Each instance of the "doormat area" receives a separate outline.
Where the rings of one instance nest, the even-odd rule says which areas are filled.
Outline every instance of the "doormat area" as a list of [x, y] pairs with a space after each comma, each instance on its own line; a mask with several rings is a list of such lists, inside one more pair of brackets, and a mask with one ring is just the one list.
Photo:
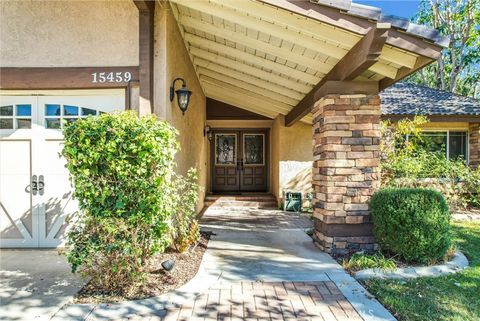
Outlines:
[[[133, 285], [128, 294], [124, 295], [120, 295], [117, 293], [106, 293], [88, 282], [77, 294], [74, 298], [74, 303], [106, 303], [119, 302], [129, 300], [143, 299], [160, 295], [174, 290], [185, 284], [193, 278], [196, 274], [202, 261], [203, 256], [207, 248], [210, 234], [202, 232], [200, 240], [196, 247], [192, 250], [183, 253], [167, 250], [167, 252], [159, 254], [152, 258], [147, 268], [146, 278], [144, 282]], [[172, 271], [167, 272], [162, 268], [161, 263], [167, 260], [175, 260], [175, 265]]]

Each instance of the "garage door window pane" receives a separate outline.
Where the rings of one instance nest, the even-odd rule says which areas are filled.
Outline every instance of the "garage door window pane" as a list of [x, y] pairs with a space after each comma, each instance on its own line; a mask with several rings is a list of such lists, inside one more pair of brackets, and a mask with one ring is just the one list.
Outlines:
[[45, 113], [46, 116], [60, 116], [61, 114], [61, 112], [60, 105], [46, 104]]
[[81, 111], [82, 109], [82, 114], [80, 115], [85, 116], [92, 115], [96, 115], [96, 110], [87, 108], [82, 108]]
[[77, 106], [64, 105], [64, 115], [67, 116], [77, 116], [79, 112]]
[[31, 105], [17, 105], [16, 108], [16, 116], [31, 116]]
[[0, 119], [0, 129], [13, 129], [13, 119]]
[[13, 106], [1, 106], [0, 109], [0, 116], [13, 116]]
[[61, 123], [59, 118], [53, 118], [49, 119], [46, 119], [46, 128], [55, 129], [60, 129], [61, 127]]
[[31, 127], [31, 119], [17, 119], [17, 129], [30, 129]]
[[466, 159], [467, 149], [467, 132], [450, 132], [449, 139], [449, 157], [450, 159], [454, 159], [461, 158]]

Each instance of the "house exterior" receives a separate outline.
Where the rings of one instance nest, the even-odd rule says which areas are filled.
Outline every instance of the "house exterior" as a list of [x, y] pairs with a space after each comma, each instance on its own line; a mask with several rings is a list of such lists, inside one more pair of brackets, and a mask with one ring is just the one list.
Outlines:
[[421, 86], [405, 83], [398, 83], [386, 89], [381, 93], [382, 105], [382, 119], [389, 120], [393, 123], [403, 118], [410, 118], [416, 115], [426, 115], [430, 122], [423, 127], [424, 134], [434, 139], [436, 148], [445, 150], [447, 158], [463, 157], [472, 167], [478, 167], [480, 163], [480, 101], [472, 98], [456, 95], [452, 93]]
[[[381, 107], [379, 92], [435, 60], [448, 41], [433, 30], [401, 19], [385, 16], [376, 8], [355, 4], [350, 1], [233, 0], [203, 0], [141, 1], [124, 0], [120, 1], [42, 1], [0, 2], [0, 31], [0, 241], [2, 247], [53, 247], [61, 245], [69, 217], [74, 217], [77, 211], [62, 159], [57, 156], [62, 144], [62, 123], [103, 112], [132, 109], [143, 115], [153, 113], [178, 128], [181, 151], [176, 157], [178, 173], [184, 173], [192, 166], [199, 168], [199, 184], [205, 187], [205, 193], [271, 193], [280, 199], [285, 188], [298, 189], [303, 178], [305, 188], [313, 188], [315, 242], [324, 251], [334, 253], [373, 246], [368, 200], [379, 185], [379, 151]], [[192, 94], [187, 111], [183, 115], [176, 100], [170, 100], [171, 82], [180, 76]], [[203, 207], [203, 193], [198, 206], [199, 212]]]

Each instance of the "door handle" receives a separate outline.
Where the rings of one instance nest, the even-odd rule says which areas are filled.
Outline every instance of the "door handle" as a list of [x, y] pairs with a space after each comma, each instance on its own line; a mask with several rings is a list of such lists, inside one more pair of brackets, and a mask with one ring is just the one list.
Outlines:
[[237, 169], [238, 171], [242, 170], [241, 163], [237, 158]]
[[244, 168], [243, 157], [240, 161], [240, 170], [242, 170], [242, 172]]
[[38, 191], [37, 176], [35, 175], [34, 174], [31, 178], [31, 184], [30, 182], [31, 189], [31, 193], [34, 195], [36, 195]]
[[44, 181], [44, 176], [42, 175], [40, 175], [38, 181], [38, 191], [39, 195], [43, 195], [44, 193], [45, 182]]

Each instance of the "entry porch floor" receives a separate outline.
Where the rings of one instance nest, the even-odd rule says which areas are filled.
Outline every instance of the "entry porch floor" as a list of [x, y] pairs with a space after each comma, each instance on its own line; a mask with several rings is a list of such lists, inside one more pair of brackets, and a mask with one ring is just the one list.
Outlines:
[[211, 205], [205, 212], [201, 220], [201, 229], [213, 233], [199, 271], [191, 281], [176, 291], [154, 298], [111, 304], [89, 305], [85, 304], [65, 305], [51, 320], [183, 320], [187, 321], [204, 320], [356, 320], [395, 320], [393, 316], [380, 304], [332, 258], [315, 247], [311, 239], [304, 231], [312, 225], [308, 215], [285, 212], [273, 209], [259, 209], [257, 205], [233, 203], [229, 207], [226, 203]]

